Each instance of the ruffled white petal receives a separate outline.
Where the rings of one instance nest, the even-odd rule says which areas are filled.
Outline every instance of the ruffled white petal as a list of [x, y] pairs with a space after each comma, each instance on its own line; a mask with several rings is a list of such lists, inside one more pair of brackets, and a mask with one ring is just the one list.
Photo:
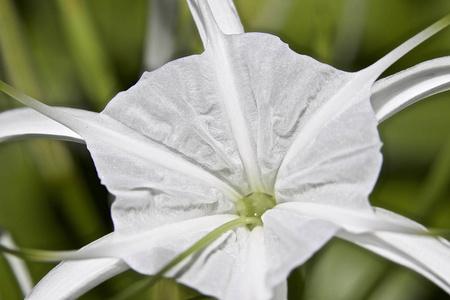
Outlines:
[[[437, 237], [418, 235], [411, 235], [399, 233], [385, 232], [378, 232], [356, 235], [346, 232], [340, 232], [337, 236], [359, 245], [397, 263], [412, 269], [426, 277], [450, 294], [450, 244], [447, 240]], [[403, 226], [408, 226], [412, 229], [425, 230], [424, 227], [409, 219], [389, 211], [377, 208], [376, 210], [377, 216], [390, 222], [395, 222]]]
[[[23, 139], [33, 137], [59, 139], [84, 143], [84, 140], [76, 133], [65, 126], [41, 114], [30, 108], [21, 108], [7, 111], [0, 113], [0, 142], [11, 140]], [[63, 109], [69, 112], [75, 111], [75, 109]], [[82, 110], [78, 110], [77, 111], [82, 112]]]
[[[90, 259], [86, 260], [62, 262], [44, 277], [34, 288], [31, 293], [27, 296], [26, 300], [42, 300], [53, 299], [64, 300], [75, 299], [82, 295], [99, 284], [129, 268], [122, 260], [115, 258], [100, 258], [96, 259]], [[98, 240], [82, 249], [88, 249], [98, 246], [109, 241], [113, 235], [109, 235]]]
[[450, 89], [450, 57], [443, 57], [421, 63], [413, 67], [390, 76], [376, 81], [372, 89], [371, 102], [377, 119], [380, 123], [404, 108], [418, 101], [430, 96]]
[[[377, 180], [382, 159], [380, 151], [381, 144], [376, 127], [377, 123], [374, 117], [372, 109], [368, 101], [368, 90], [362, 92], [360, 101], [356, 103], [340, 115], [331, 118], [325, 126], [321, 128], [313, 143], [299, 150], [290, 163], [280, 175], [275, 186], [277, 203], [292, 202], [307, 202], [329, 204], [336, 206], [343, 206], [371, 212], [371, 207], [368, 200], [368, 196]], [[305, 131], [309, 131], [308, 122], [303, 125]]]

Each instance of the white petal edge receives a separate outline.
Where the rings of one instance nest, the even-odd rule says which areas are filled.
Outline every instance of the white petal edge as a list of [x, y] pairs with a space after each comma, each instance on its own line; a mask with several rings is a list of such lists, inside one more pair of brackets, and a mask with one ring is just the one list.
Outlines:
[[404, 70], [393, 75], [376, 81], [372, 89], [371, 102], [377, 119], [380, 123], [399, 111], [416, 102], [430, 96], [450, 89], [450, 56], [427, 61], [419, 64], [411, 68]]
[[[116, 275], [125, 271], [130, 268], [121, 260], [114, 258], [100, 258], [98, 259], [91, 259], [76, 261], [66, 261], [61, 263], [51, 271], [36, 285], [32, 291], [26, 298], [28, 300], [35, 300], [58, 299], [58, 300], [75, 299], [82, 295], [99, 284]], [[98, 245], [108, 241], [114, 234], [110, 234], [90, 244], [82, 249], [88, 249], [92, 247], [97, 247]]]
[[[429, 236], [405, 235], [400, 233], [386, 232], [366, 233], [361, 235], [357, 235], [342, 231], [337, 234], [338, 237], [356, 244], [390, 260], [413, 270], [426, 277], [444, 290], [450, 294], [450, 243], [446, 240], [442, 238]], [[413, 221], [404, 217], [383, 209], [375, 208], [376, 215], [384, 219], [411, 227], [423, 230], [424, 227]]]
[[224, 34], [239, 34], [244, 33], [244, 30], [235, 6], [232, 0], [187, 0], [190, 10], [196, 24], [203, 43], [206, 49], [208, 43], [207, 32], [207, 24], [205, 21], [205, 17], [200, 8], [200, 2], [207, 2], [213, 14], [216, 23]]
[[[49, 138], [84, 143], [84, 140], [76, 133], [65, 126], [29, 108], [20, 108], [2, 112], [0, 115], [0, 142], [22, 139], [33, 137], [40, 138]], [[81, 110], [60, 108], [69, 113], [84, 112]]]

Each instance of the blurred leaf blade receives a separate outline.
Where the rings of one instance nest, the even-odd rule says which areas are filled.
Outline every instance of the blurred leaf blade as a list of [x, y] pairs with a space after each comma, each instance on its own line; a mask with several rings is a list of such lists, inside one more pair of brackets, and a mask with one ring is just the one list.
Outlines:
[[72, 53], [80, 81], [96, 109], [102, 109], [114, 93], [117, 85], [117, 80], [113, 70], [108, 63], [108, 53], [101, 43], [97, 35], [96, 30], [83, 0], [74, 0], [70, 1], [62, 0], [57, 0], [62, 22], [66, 32], [67, 40], [71, 53]]

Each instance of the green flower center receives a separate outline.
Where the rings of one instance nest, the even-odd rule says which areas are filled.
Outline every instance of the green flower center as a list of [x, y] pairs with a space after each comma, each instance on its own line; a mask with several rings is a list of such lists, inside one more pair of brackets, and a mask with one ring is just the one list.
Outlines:
[[[261, 220], [261, 217], [266, 211], [275, 207], [276, 203], [274, 196], [264, 193], [259, 192], [255, 192], [246, 196], [235, 203], [236, 209], [239, 216], [244, 217], [255, 217]], [[250, 224], [246, 226], [251, 230], [257, 225], [254, 224]], [[262, 220], [260, 224], [262, 226]]]

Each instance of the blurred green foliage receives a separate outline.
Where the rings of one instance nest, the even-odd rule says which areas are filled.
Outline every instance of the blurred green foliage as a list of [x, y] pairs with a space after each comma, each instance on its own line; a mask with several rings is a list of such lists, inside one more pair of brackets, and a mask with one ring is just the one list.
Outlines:
[[[149, 3], [144, 0], [127, 1], [123, 0], [0, 0], [0, 78], [28, 94], [50, 105], [74, 107], [100, 111], [116, 93], [129, 87], [137, 81], [143, 70]], [[78, 248], [113, 230], [109, 213], [110, 196], [100, 184], [88, 152], [84, 146], [54, 141], [31, 140], [1, 144], [0, 149], [0, 227], [10, 230], [19, 246], [54, 250]], [[310, 55], [319, 60], [345, 70], [354, 71], [370, 65], [396, 46], [450, 11], [450, 0], [235, 0], [246, 31], [260, 31], [279, 35], [295, 52]], [[433, 97], [401, 112], [379, 126], [383, 143], [384, 164], [379, 181], [371, 197], [372, 204], [395, 211], [431, 227], [450, 228], [450, 109], [449, 92]], [[292, 292], [289, 299], [295, 299], [302, 294], [304, 299], [447, 299], [447, 295], [421, 276], [340, 240], [334, 240], [294, 274], [289, 282]], [[180, 1], [176, 26], [174, 58], [201, 52], [202, 46], [194, 24], [184, 1]], [[450, 54], [450, 29], [446, 29], [407, 55], [386, 72], [392, 73], [428, 59]], [[163, 280], [160, 284], [135, 299], [186, 299], [197, 295], [194, 291], [179, 286], [170, 280]], [[83, 299], [104, 299], [131, 285], [143, 276], [129, 271], [87, 294]], [[0, 255], [0, 299], [20, 299], [21, 295], [14, 278], [4, 259]], [[28, 265], [35, 283], [54, 266], [30, 261]], [[0, 111], [19, 106], [11, 99], [0, 93]]]

